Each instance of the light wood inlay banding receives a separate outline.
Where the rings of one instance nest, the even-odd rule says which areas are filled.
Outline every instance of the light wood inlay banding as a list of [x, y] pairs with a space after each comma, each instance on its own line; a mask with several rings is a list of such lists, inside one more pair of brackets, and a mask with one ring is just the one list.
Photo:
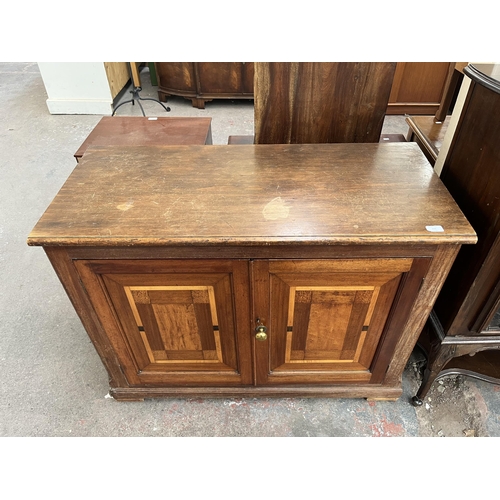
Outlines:
[[[148, 357], [151, 363], [212, 363], [217, 360], [221, 364], [223, 360], [214, 290], [213, 286], [175, 286], [123, 286], [126, 295]], [[147, 315], [149, 324], [145, 325], [138, 306], [149, 308], [151, 312], [142, 311]], [[209, 317], [200, 309], [205, 303], [209, 308]], [[210, 331], [208, 331], [207, 319], [210, 323]], [[158, 349], [158, 342], [162, 345], [163, 349]], [[213, 350], [204, 346], [214, 346]], [[151, 342], [156, 344], [152, 347]]]
[[[287, 325], [285, 363], [348, 363], [359, 362], [360, 357], [378, 296], [380, 287], [368, 286], [297, 286], [289, 288], [289, 299]], [[303, 349], [294, 349], [294, 338], [299, 332], [294, 324], [295, 312], [299, 306], [309, 306], [307, 322], [300, 328], [306, 328], [305, 337], [305, 344]], [[361, 307], [368, 308], [364, 318], [360, 318], [351, 325], [351, 317], [355, 312], [354, 307], [356, 303], [356, 315]], [[362, 325], [358, 332], [358, 323]]]

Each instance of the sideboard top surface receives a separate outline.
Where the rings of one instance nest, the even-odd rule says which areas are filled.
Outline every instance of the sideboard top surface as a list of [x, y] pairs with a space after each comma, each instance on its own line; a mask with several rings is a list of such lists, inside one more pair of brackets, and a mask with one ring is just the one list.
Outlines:
[[474, 231], [415, 143], [390, 143], [386, 144], [313, 144], [215, 146], [93, 147], [88, 150], [30, 234], [28, 245], [132, 246], [173, 245], [262, 245], [295, 243], [310, 244], [461, 243], [474, 243], [477, 239]]

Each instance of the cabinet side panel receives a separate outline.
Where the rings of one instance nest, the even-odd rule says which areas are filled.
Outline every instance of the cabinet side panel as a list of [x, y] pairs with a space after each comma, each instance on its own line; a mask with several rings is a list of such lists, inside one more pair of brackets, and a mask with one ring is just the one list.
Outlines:
[[440, 291], [443, 283], [446, 278], [460, 248], [460, 245], [443, 245], [438, 247], [412, 308], [408, 322], [405, 324], [395, 348], [389, 367], [384, 378], [384, 385], [396, 385], [400, 384], [403, 371], [407, 363], [413, 349], [424, 326]]
[[125, 376], [120, 367], [114, 346], [113, 346], [90, 301], [86, 291], [77, 273], [72, 260], [68, 255], [66, 249], [57, 247], [45, 247], [44, 249], [50, 261], [77, 313], [99, 356], [109, 375], [109, 382], [112, 387], [127, 387], [128, 385]]
[[402, 276], [402, 280], [387, 321], [388, 323], [374, 360], [373, 382], [378, 383], [382, 382], [391, 359], [393, 358], [395, 346], [402, 336], [404, 330], [404, 326], [410, 317], [413, 306], [428, 270], [431, 263], [431, 259], [427, 258], [415, 259], [409, 272]]

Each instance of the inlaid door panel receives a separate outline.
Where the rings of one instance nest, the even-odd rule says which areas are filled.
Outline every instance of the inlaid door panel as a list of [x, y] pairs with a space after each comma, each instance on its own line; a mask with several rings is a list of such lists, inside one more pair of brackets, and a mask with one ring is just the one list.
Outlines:
[[252, 382], [250, 356], [248, 276], [248, 263], [244, 261], [217, 262], [211, 261], [128, 261], [79, 261], [77, 266], [86, 286], [99, 287], [106, 298], [107, 310], [96, 304], [96, 309], [103, 322], [110, 323], [113, 316], [115, 327], [114, 342], [121, 343], [128, 380], [132, 383], [171, 384], [248, 384]]
[[[391, 332], [388, 323], [395, 301], [401, 302], [407, 294], [401, 293], [406, 285], [416, 289], [419, 284], [418, 279], [407, 280], [412, 272], [423, 275], [427, 266], [414, 266], [414, 258], [394, 259], [311, 261], [257, 261], [253, 263], [253, 273], [256, 284], [254, 315], [257, 323], [267, 326], [268, 338], [265, 342], [255, 341], [257, 364], [264, 358], [266, 347], [269, 353], [265, 363], [267, 368], [259, 370], [258, 383], [305, 383], [312, 380], [319, 383], [348, 382], [375, 382], [373, 373], [381, 373], [381, 368], [376, 365], [386, 362], [387, 356], [376, 356], [382, 340], [389, 346]], [[406, 299], [401, 305], [409, 312], [411, 305]], [[264, 293], [267, 286], [270, 293]]]

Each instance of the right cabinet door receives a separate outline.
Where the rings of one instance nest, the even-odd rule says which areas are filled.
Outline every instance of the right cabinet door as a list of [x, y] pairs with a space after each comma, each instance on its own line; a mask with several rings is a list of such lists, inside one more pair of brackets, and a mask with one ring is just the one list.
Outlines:
[[381, 383], [400, 334], [409, 316], [414, 301], [431, 260], [427, 258], [297, 260], [253, 261], [252, 265], [255, 327], [265, 326], [268, 339], [255, 341], [256, 375], [257, 384], [282, 384]]

